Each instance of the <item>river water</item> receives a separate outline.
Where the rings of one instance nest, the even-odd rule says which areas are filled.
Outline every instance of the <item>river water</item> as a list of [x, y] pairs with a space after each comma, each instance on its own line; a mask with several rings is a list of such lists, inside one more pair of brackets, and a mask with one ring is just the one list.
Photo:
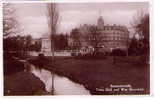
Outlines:
[[[66, 77], [61, 77], [55, 74], [54, 75], [54, 94], [57, 95], [90, 95], [89, 89], [88, 91], [83, 85], [81, 85], [76, 83], [70, 80]], [[33, 73], [36, 77], [40, 78], [41, 82], [42, 80], [45, 85], [46, 90], [47, 92], [51, 92], [52, 88], [52, 76], [53, 74], [49, 71], [45, 69], [39, 69], [32, 65], [31, 66], [31, 73]]]

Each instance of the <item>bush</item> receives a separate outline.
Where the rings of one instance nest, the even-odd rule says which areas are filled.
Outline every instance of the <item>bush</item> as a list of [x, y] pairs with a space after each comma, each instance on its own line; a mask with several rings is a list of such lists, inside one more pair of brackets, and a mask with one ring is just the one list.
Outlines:
[[76, 56], [76, 54], [77, 53], [73, 52], [72, 51], [71, 56]]
[[18, 72], [22, 71], [26, 68], [24, 68], [24, 64], [23, 63], [18, 61], [14, 59], [4, 59], [4, 75], [11, 75]]
[[112, 52], [112, 56], [126, 56], [126, 51], [119, 49], [114, 49]]
[[79, 54], [75, 56], [76, 58], [85, 59], [105, 59], [106, 58], [104, 53], [102, 52], [91, 52], [89, 53], [83, 54], [79, 53]]

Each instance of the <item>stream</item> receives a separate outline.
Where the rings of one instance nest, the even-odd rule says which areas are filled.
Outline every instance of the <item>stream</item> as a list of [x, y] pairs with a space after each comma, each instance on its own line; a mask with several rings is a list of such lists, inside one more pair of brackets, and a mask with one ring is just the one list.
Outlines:
[[[86, 89], [83, 85], [76, 83], [72, 81], [66, 77], [62, 77], [55, 74], [54, 75], [54, 94], [57, 95], [90, 95], [90, 91]], [[30, 72], [34, 74], [36, 77], [40, 78], [40, 79], [45, 85], [46, 90], [47, 92], [51, 92], [52, 90], [52, 76], [53, 74], [49, 71], [45, 69], [39, 69], [37, 68], [33, 65], [31, 65], [31, 69]]]

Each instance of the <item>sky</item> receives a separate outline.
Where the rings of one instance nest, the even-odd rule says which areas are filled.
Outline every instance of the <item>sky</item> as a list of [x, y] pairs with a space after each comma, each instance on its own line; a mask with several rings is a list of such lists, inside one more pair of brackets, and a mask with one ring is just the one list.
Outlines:
[[[73, 28], [78, 27], [83, 24], [96, 24], [97, 22], [98, 17], [101, 16], [103, 17], [105, 25], [110, 25], [115, 24], [120, 25], [124, 25], [128, 27], [131, 32], [132, 30], [130, 23], [133, 21], [133, 17], [139, 12], [142, 10], [143, 10], [146, 12], [148, 12], [148, 2], [133, 2], [121, 3], [115, 2], [117, 3], [110, 2], [112, 3], [58, 3], [59, 18], [58, 29], [58, 33], [69, 33]], [[16, 11], [16, 17], [19, 22], [22, 29], [24, 30], [23, 34], [30, 34], [35, 38], [39, 38], [48, 33], [48, 26], [46, 18], [46, 4], [44, 3], [13, 3], [12, 6], [15, 7]]]

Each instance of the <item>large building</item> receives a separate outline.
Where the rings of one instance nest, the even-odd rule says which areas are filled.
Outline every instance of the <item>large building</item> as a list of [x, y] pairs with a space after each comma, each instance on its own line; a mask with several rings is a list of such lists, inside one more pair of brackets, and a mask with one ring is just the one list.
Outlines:
[[[128, 31], [127, 27], [123, 26], [120, 26], [115, 24], [111, 25], [107, 25], [105, 24], [102, 16], [100, 16], [97, 21], [97, 24], [95, 25], [89, 25], [87, 24], [81, 25], [77, 28], [79, 31], [79, 35], [80, 37], [78, 41], [73, 39], [70, 35], [70, 38], [68, 40], [68, 45], [71, 47], [75, 47], [77, 49], [88, 48], [92, 48], [93, 46], [86, 40], [90, 39], [91, 36], [89, 34], [89, 28], [90, 30], [91, 26], [93, 26], [97, 27], [99, 31], [100, 34], [101, 32], [101, 35], [97, 37], [102, 39], [101, 40], [98, 45], [98, 47], [99, 47], [105, 50], [106, 51], [112, 51], [114, 49], [118, 49], [118, 48], [123, 50], [127, 50], [128, 48], [129, 35], [129, 31]], [[49, 34], [45, 34], [41, 40], [42, 40], [42, 46], [41, 51], [44, 52], [50, 52], [51, 50], [51, 41], [49, 37], [50, 36]]]
[[82, 49], [82, 47], [86, 47], [90, 46], [90, 45], [87, 40], [86, 38], [88, 38], [91, 36], [87, 35], [89, 31], [88, 31], [90, 27], [91, 26], [96, 26], [101, 34], [101, 35], [97, 37], [102, 39], [101, 40], [99, 44], [99, 48], [100, 47], [104, 48], [104, 50], [111, 51], [114, 49], [120, 48], [119, 49], [127, 50], [128, 46], [129, 36], [129, 32], [126, 26], [120, 26], [115, 24], [113, 25], [105, 25], [104, 21], [102, 16], [100, 16], [97, 21], [97, 25], [89, 25], [86, 24], [82, 25], [78, 28], [80, 32], [80, 43], [74, 42], [72, 38], [71, 40], [71, 37], [69, 42], [70, 46], [73, 46], [80, 45]]

